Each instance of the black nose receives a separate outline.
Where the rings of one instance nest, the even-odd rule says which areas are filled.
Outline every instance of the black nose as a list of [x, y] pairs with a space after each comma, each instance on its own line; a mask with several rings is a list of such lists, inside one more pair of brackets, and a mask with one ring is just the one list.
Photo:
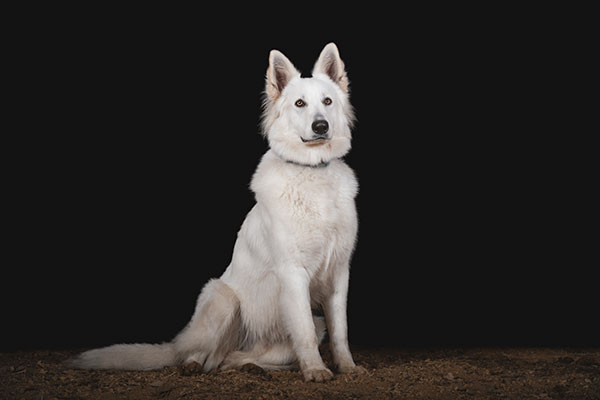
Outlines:
[[312, 129], [316, 134], [320, 136], [324, 136], [327, 132], [329, 127], [328, 122], [325, 120], [317, 120], [312, 123]]

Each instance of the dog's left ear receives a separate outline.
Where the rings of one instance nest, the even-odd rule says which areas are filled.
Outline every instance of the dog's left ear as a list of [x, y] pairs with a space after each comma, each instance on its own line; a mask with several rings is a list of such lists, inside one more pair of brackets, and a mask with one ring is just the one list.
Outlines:
[[333, 43], [329, 43], [323, 48], [317, 61], [316, 62], [312, 72], [313, 76], [317, 74], [325, 74], [335, 83], [339, 85], [345, 92], [348, 92], [349, 81], [345, 70], [343, 61], [341, 60], [337, 46]]
[[269, 57], [269, 66], [267, 70], [265, 91], [269, 99], [273, 101], [279, 97], [287, 84], [295, 77], [300, 75], [288, 58], [282, 53], [277, 50], [271, 50]]

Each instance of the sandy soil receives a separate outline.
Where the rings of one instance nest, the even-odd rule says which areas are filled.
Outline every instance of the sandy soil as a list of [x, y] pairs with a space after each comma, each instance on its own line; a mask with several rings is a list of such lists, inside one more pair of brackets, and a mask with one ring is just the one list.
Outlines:
[[[336, 375], [335, 380], [325, 383], [305, 383], [298, 371], [268, 371], [252, 368], [207, 374], [195, 373], [174, 367], [152, 372], [101, 371], [86, 371], [67, 368], [60, 363], [73, 355], [76, 351], [38, 351], [0, 354], [0, 399], [187, 399], [600, 399], [600, 348], [477, 348], [395, 349], [353, 348], [357, 363], [368, 369], [364, 375]], [[331, 361], [327, 349], [323, 347], [322, 352], [326, 361]]]

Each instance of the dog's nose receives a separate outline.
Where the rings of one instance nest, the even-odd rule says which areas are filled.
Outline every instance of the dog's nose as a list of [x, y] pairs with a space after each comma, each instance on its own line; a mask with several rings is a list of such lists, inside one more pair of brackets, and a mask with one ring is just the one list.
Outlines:
[[317, 120], [312, 123], [312, 128], [313, 132], [320, 136], [324, 136], [327, 132], [329, 127], [328, 122], [325, 120]]

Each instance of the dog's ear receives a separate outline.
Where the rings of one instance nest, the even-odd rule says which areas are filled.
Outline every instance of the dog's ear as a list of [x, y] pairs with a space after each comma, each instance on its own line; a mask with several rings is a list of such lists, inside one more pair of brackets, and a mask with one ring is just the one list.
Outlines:
[[275, 100], [280, 96], [282, 91], [292, 78], [300, 75], [288, 58], [283, 54], [277, 50], [271, 50], [269, 57], [269, 66], [266, 75], [266, 83], [265, 92], [270, 100]]
[[337, 84], [346, 92], [348, 92], [349, 84], [343, 61], [341, 60], [337, 46], [333, 43], [329, 43], [323, 48], [317, 61], [316, 62], [312, 72], [313, 76], [320, 74], [324, 74], [330, 78], [333, 82]]

